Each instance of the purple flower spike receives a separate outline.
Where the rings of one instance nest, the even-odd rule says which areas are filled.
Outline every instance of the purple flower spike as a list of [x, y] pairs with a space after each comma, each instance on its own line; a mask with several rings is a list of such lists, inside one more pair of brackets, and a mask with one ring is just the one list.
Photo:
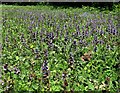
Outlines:
[[116, 35], [117, 34], [117, 30], [115, 29], [112, 30], [113, 35]]
[[73, 44], [74, 45], [76, 45], [76, 41], [74, 39]]
[[3, 66], [3, 70], [6, 71], [8, 70], [8, 64], [7, 63]]
[[100, 33], [100, 35], [103, 35], [104, 33], [105, 32], [101, 30]]
[[104, 41], [102, 40], [99, 41], [100, 44], [104, 44]]
[[82, 44], [83, 44], [83, 42], [80, 38], [79, 43]]
[[97, 36], [95, 34], [94, 39], [94, 41], [97, 41]]
[[110, 45], [106, 45], [106, 47], [109, 51], [111, 49]]
[[34, 53], [37, 54], [39, 53], [38, 49], [34, 49]]
[[65, 43], [68, 39], [68, 37], [65, 37]]
[[97, 51], [97, 47], [95, 46], [94, 48], [94, 52], [96, 52]]
[[43, 66], [42, 70], [48, 70], [48, 66]]

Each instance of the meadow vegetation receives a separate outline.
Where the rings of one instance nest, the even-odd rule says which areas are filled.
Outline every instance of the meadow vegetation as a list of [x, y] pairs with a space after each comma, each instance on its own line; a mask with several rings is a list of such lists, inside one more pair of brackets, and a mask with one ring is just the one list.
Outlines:
[[0, 78], [1, 78], [0, 83], [0, 91], [14, 91], [15, 93], [19, 91], [90, 91], [88, 90], [96, 91], [100, 91], [104, 90], [114, 92], [120, 92], [120, 85], [119, 87], [120, 81], [120, 48], [119, 50], [120, 45], [120, 41], [119, 37], [120, 33], [119, 22], [120, 16], [119, 14], [120, 6], [116, 5], [112, 11], [108, 10], [100, 10], [96, 8], [92, 7], [83, 6], [82, 8], [73, 8], [71, 7], [67, 8], [63, 8], [59, 7], [55, 8], [52, 6], [39, 5], [35, 6], [22, 6], [6, 5], [2, 5], [2, 54], [1, 61], [2, 65], [1, 68], [2, 70]]

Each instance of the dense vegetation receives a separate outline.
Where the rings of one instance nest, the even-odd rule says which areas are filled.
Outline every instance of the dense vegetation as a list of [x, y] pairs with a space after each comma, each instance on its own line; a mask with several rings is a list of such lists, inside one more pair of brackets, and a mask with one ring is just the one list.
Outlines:
[[120, 31], [119, 26], [119, 9], [117, 5], [114, 11], [110, 11], [108, 10], [100, 12], [99, 10], [92, 7], [72, 8], [63, 9], [59, 8], [55, 9], [51, 6], [47, 7], [48, 6], [8, 6], [4, 5], [2, 8], [2, 19], [3, 23], [2, 28], [2, 72], [0, 83], [0, 91], [51, 91], [79, 91], [98, 90], [96, 91], [105, 90], [114, 92], [119, 90], [120, 76], [119, 49], [120, 42], [119, 39], [119, 35]]
[[25, 2], [27, 3], [23, 2], [2, 2], [2, 4], [11, 5], [19, 5], [17, 6], [21, 5], [20, 6], [35, 5], [42, 5], [53, 6], [55, 8], [59, 7], [57, 6], [65, 8], [67, 7], [68, 9], [68, 7], [77, 8], [77, 7], [81, 8], [83, 6], [88, 6], [97, 8], [101, 10], [105, 9], [114, 10], [116, 5], [120, 4], [117, 2]]

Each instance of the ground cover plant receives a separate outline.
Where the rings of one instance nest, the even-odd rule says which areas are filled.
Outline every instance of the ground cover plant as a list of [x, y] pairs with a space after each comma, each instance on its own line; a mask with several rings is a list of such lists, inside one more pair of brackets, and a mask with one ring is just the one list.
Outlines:
[[119, 21], [118, 8], [114, 11], [105, 11], [101, 12], [96, 9], [87, 7], [80, 8], [71, 9], [73, 8], [65, 9], [60, 9], [62, 8], [54, 9], [53, 7], [41, 6], [5, 6], [5, 4], [2, 8], [2, 58], [2, 68], [1, 66], [2, 71], [0, 83], [0, 91], [16, 91], [14, 92], [23, 91], [90, 91], [88, 90], [98, 91], [105, 90], [114, 92], [116, 91], [118, 92], [120, 87], [119, 84], [120, 82], [119, 77], [120, 71], [119, 73], [120, 68], [119, 57], [120, 56], [119, 51], [119, 44], [120, 46], [119, 35], [120, 30], [119, 27]]

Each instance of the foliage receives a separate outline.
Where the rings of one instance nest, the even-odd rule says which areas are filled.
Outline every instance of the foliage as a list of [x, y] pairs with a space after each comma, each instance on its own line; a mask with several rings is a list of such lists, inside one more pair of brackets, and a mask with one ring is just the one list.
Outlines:
[[119, 44], [120, 46], [119, 35], [120, 29], [118, 29], [119, 24], [118, 23], [118, 10], [113, 11], [108, 13], [109, 12], [102, 11], [101, 13], [96, 9], [88, 7], [77, 8], [75, 9], [71, 8], [65, 9], [54, 9], [53, 7], [41, 6], [3, 6], [3, 15], [2, 13], [3, 20], [2, 37], [3, 41], [2, 54], [2, 65], [3, 63], [2, 71], [1, 91], [45, 91], [80, 91], [99, 90], [97, 91], [104, 90], [111, 91], [116, 92], [114, 91], [119, 91], [119, 82], [120, 74], [118, 74], [120, 69], [119, 56]]

